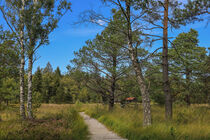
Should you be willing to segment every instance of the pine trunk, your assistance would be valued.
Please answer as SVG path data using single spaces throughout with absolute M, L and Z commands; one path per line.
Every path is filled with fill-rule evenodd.
M 129 52 L 132 62 L 132 64 L 134 68 L 136 75 L 139 87 L 140 87 L 142 97 L 143 113 L 143 126 L 147 126 L 151 125 L 151 108 L 149 94 L 145 81 L 145 80 L 142 73 L 142 69 L 138 61 L 137 53 L 134 47 L 133 48 L 132 39 L 132 33 L 130 17 L 130 0 L 126 0 L 126 4 L 127 20 L 127 30 L 128 46 Z
M 111 85 L 111 89 L 109 97 L 109 110 L 112 110 L 113 109 L 115 100 L 114 99 L 115 95 L 114 97 L 115 93 L 116 83 L 116 79 L 117 78 L 113 77 Z
M 109 110 L 112 110 L 113 109 L 115 100 L 114 101 L 115 96 L 113 95 L 115 95 L 116 83 L 116 72 L 117 60 L 116 56 L 114 56 L 112 57 L 113 61 L 113 65 L 111 66 L 113 66 L 112 73 L 112 79 L 110 96 L 108 97 L 110 97 L 109 102 Z
M 33 119 L 32 106 L 32 71 L 33 59 L 33 55 L 29 55 L 28 66 L 28 92 L 27 105 L 27 109 L 28 117 L 29 119 Z
M 20 115 L 21 119 L 25 119 L 26 118 L 25 113 L 24 97 L 25 96 L 24 91 L 24 71 L 25 61 L 25 57 L 24 52 L 25 54 L 24 39 L 24 29 L 23 18 L 23 14 L 24 10 L 25 2 L 26 1 L 22 0 L 22 6 L 20 14 L 20 20 L 21 24 L 20 31 L 20 41 L 21 53 L 21 57 L 20 72 Z
M 172 100 L 170 92 L 170 86 L 168 72 L 168 8 L 169 0 L 165 0 L 164 5 L 164 21 L 163 38 L 163 53 L 162 57 L 163 67 L 163 86 L 165 97 L 165 116 L 166 120 L 171 120 L 172 118 Z
M 109 111 L 113 110 L 114 104 L 114 91 L 111 91 L 109 97 Z
M 185 97 L 187 105 L 190 106 L 191 103 L 190 98 L 190 71 L 187 67 L 186 72 L 186 87 L 187 85 L 186 90 L 186 96 Z
M 137 78 L 138 85 L 139 85 L 142 97 L 143 113 L 143 126 L 147 126 L 151 125 L 151 109 L 149 93 L 147 89 L 147 88 L 144 77 L 143 76 L 141 68 L 137 58 L 137 56 L 136 56 L 134 51 L 130 51 L 131 58 L 132 62 Z M 130 42 L 129 48 L 132 49 Z

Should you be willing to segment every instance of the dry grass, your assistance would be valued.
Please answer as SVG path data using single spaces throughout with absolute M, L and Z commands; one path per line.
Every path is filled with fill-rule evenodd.
M 174 106 L 174 113 L 173 120 L 167 123 L 164 118 L 164 107 L 156 105 L 152 105 L 152 119 L 153 125 L 149 127 L 145 128 L 142 127 L 142 109 L 139 105 L 139 109 L 132 107 L 128 107 L 121 109 L 118 104 L 112 112 L 107 111 L 107 107 L 100 105 L 89 105 L 91 106 L 86 105 L 83 108 L 88 114 L 97 119 L 116 132 L 123 137 L 133 140 L 149 139 L 150 140 L 175 140 L 173 139 L 182 140 L 210 140 L 210 106 L 206 105 L 192 105 L 191 107 L 181 106 L 177 106 L 179 105 Z
M 87 126 L 85 125 L 83 120 L 73 106 L 67 104 L 65 105 L 48 104 L 44 104 L 35 112 L 36 119 L 32 120 L 20 121 L 18 118 L 18 106 L 16 105 L 9 107 L 2 111 L 0 111 L 0 119 L 1 117 L 0 126 L 0 139 L 9 139 L 14 140 L 12 139 L 23 140 L 41 140 L 39 139 L 48 140 L 67 140 L 65 139 L 72 140 L 79 140 L 88 139 L 87 137 L 88 133 Z

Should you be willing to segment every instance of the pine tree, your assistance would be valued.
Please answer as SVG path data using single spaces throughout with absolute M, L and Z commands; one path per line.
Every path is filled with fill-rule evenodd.
M 172 64 L 171 69 L 173 73 L 179 73 L 184 80 L 185 98 L 186 103 L 189 105 L 191 104 L 190 97 L 191 99 L 191 95 L 195 89 L 194 89 L 192 84 L 194 80 L 192 79 L 196 79 L 197 75 L 201 75 L 200 68 L 202 68 L 205 62 L 206 52 L 205 48 L 201 47 L 198 46 L 198 32 L 195 30 L 191 29 L 188 33 L 183 33 L 179 34 L 173 42 L 173 44 L 176 48 L 170 50 L 169 55 L 170 53 L 170 63 Z
M 117 89 L 117 82 L 128 70 L 128 68 L 127 68 L 129 64 L 127 58 L 127 51 L 125 51 L 124 47 L 127 43 L 122 39 L 125 37 L 124 34 L 115 31 L 111 29 L 110 28 L 110 27 L 115 26 L 123 26 L 122 22 L 121 24 L 122 18 L 122 13 L 114 11 L 113 12 L 114 14 L 113 19 L 100 35 L 97 35 L 95 39 L 92 41 L 88 41 L 86 42 L 87 46 L 85 46 L 77 53 L 75 53 L 76 57 L 77 57 L 74 61 L 75 63 L 85 69 L 90 73 L 95 73 L 93 72 L 98 71 L 100 78 L 103 74 L 104 76 L 104 82 L 97 84 L 100 84 L 98 89 L 96 89 L 96 86 L 92 87 L 92 89 L 96 90 L 100 90 L 103 94 L 109 93 L 108 97 L 109 101 L 109 109 L 112 110 L 114 106 L 115 98 L 115 93 Z M 96 81 L 99 79 L 98 78 L 92 79 L 90 80 L 96 84 Z M 102 85 L 105 84 L 105 86 Z M 91 88 L 90 86 L 88 87 Z
M 37 70 L 33 76 L 33 91 L 35 92 L 39 92 L 41 95 L 42 91 L 42 87 L 43 89 L 42 82 L 42 72 L 39 66 L 37 69 Z

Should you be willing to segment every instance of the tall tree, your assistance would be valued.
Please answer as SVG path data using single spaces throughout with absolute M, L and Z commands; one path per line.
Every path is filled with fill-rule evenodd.
M 152 33 L 148 33 L 150 34 L 144 32 L 142 35 L 149 36 L 153 37 L 154 40 L 162 40 L 163 42 L 162 57 L 162 68 L 163 74 L 162 72 L 163 82 L 163 91 L 165 95 L 165 118 L 167 119 L 171 119 L 172 117 L 172 99 L 170 91 L 170 86 L 168 70 L 168 29 L 170 26 L 175 28 L 179 28 L 180 24 L 186 24 L 181 20 L 176 19 L 173 13 L 177 8 L 178 10 L 181 3 L 177 1 L 171 1 L 167 0 L 161 1 L 157 1 L 151 0 L 147 1 L 139 0 L 141 1 L 134 0 L 136 10 L 140 12 L 141 20 L 147 24 L 149 24 L 149 26 L 145 28 L 154 32 L 158 30 L 162 30 L 164 35 L 160 36 Z M 169 15 L 169 12 L 173 14 Z M 145 15 L 147 16 L 142 16 Z
M 41 95 L 43 86 L 42 83 L 43 85 L 42 80 L 43 80 L 42 76 L 42 72 L 40 68 L 39 66 L 33 76 L 33 92 L 39 92 Z
M 127 70 L 128 64 L 127 58 L 128 58 L 125 50 L 123 47 L 127 43 L 123 40 L 124 35 L 112 30 L 110 30 L 109 26 L 116 26 L 116 23 L 118 26 L 122 26 L 124 24 L 119 24 L 122 19 L 120 19 L 122 15 L 120 12 L 116 12 L 113 18 L 112 22 L 110 22 L 108 26 L 101 34 L 102 35 L 97 35 L 95 39 L 92 41 L 88 41 L 86 42 L 87 46 L 83 47 L 78 53 L 75 53 L 76 57 L 77 57 L 74 61 L 75 63 L 86 70 L 92 74 L 97 71 L 96 76 L 94 80 L 95 82 L 99 80 L 99 79 L 103 79 L 102 77 L 104 74 L 104 78 L 103 83 L 101 82 L 97 84 L 100 84 L 99 90 L 92 86 L 92 89 L 100 91 L 99 93 L 102 93 L 103 97 L 104 96 L 108 93 L 109 101 L 109 108 L 111 111 L 114 106 L 115 93 L 117 89 L 117 82 Z M 111 43 L 117 40 L 119 44 L 115 43 Z M 105 87 L 102 85 L 105 84 Z M 100 78 L 97 77 L 99 76 Z
M 28 39 L 27 45 L 28 45 L 27 51 L 28 59 L 28 97 L 27 108 L 28 116 L 29 118 L 33 118 L 32 109 L 32 69 L 34 58 L 35 51 L 41 46 L 49 43 L 49 42 L 48 38 L 50 33 L 56 28 L 58 23 L 61 18 L 70 8 L 70 3 L 65 0 L 59 0 L 61 1 L 55 0 L 56 1 L 48 0 L 43 1 L 41 0 L 30 0 L 26 2 L 25 19 L 24 23 L 25 22 Z
M 19 73 L 18 68 L 20 67 L 20 63 L 19 50 L 17 42 L 15 39 L 15 35 L 10 32 L 5 30 L 0 26 L 0 79 L 3 79 L 8 77 L 18 79 L 20 78 L 17 78 Z
M 17 45 L 17 41 L 15 39 L 14 34 L 11 33 L 11 32 L 4 30 L 0 25 L 0 94 L 0 105 L 2 101 L 4 101 L 8 104 L 9 101 L 16 101 L 16 99 L 18 91 L 18 85 L 17 83 L 19 79 L 18 77 L 20 64 L 19 50 Z
M 178 73 L 182 75 L 179 77 L 184 77 L 184 86 L 185 91 L 184 98 L 187 104 L 189 105 L 191 104 L 191 100 L 190 102 L 192 92 L 195 91 L 195 88 L 193 88 L 193 81 L 199 77 L 197 76 L 202 74 L 200 68 L 204 68 L 205 60 L 206 56 L 206 52 L 205 48 L 201 47 L 198 46 L 198 32 L 192 29 L 187 33 L 183 33 L 179 34 L 173 42 L 173 46 L 174 44 L 176 46 L 176 50 L 174 49 L 170 49 L 169 53 L 171 57 L 170 61 L 172 65 L 171 68 L 173 73 Z
M 42 83 L 43 87 L 42 92 L 43 102 L 48 103 L 49 103 L 50 99 L 51 95 L 52 97 L 53 89 L 53 83 L 52 85 L 53 77 L 53 69 L 49 61 L 46 66 L 43 70 L 42 78 L 43 84 Z
M 167 119 L 171 119 L 172 117 L 172 100 L 170 90 L 170 86 L 168 70 L 168 12 L 169 4 L 169 0 L 165 0 L 164 3 L 164 18 L 163 23 L 164 21 L 163 28 L 163 50 L 162 57 L 163 55 L 162 59 L 164 60 L 162 60 L 163 70 L 163 87 L 165 95 L 165 118 Z
M 24 35 L 25 29 L 24 19 L 25 13 L 24 14 L 25 8 L 25 0 L 15 1 L 9 1 L 9 0 L 2 3 L 2 5 L 0 7 L 1 11 L 6 22 L 9 27 L 14 34 L 15 32 L 16 37 L 18 41 L 21 52 L 20 51 L 21 56 L 20 71 L 20 115 L 22 119 L 25 119 L 25 114 L 24 97 L 25 93 L 24 92 L 24 75 L 25 57 L 25 46 L 24 42 L 25 42 L 24 38 L 25 34 Z
M 136 19 L 137 18 L 132 16 L 133 14 L 131 11 L 133 5 L 131 0 L 125 0 L 124 6 L 122 5 L 123 1 L 117 0 L 107 0 L 109 1 L 119 8 L 119 9 L 123 14 L 124 18 L 126 22 L 126 29 L 125 33 L 127 38 L 128 50 L 133 67 L 136 73 L 137 80 L 141 91 L 143 108 L 143 124 L 144 126 L 148 126 L 151 125 L 151 110 L 150 99 L 148 90 L 143 74 L 142 70 L 143 70 L 139 60 L 138 57 L 137 49 L 136 49 L 140 44 L 140 42 L 135 43 L 134 40 L 135 34 L 136 34 L 133 30 L 133 26 L 136 26 L 133 24 Z
M 150 99 L 147 85 L 145 79 L 143 70 L 144 70 L 143 66 L 143 62 L 144 62 L 149 58 L 151 54 L 146 55 L 143 56 L 139 55 L 138 50 L 142 50 L 144 44 L 149 47 L 152 43 L 149 44 L 150 37 L 141 36 L 143 29 L 145 29 L 145 25 L 144 27 L 139 20 L 141 17 L 145 17 L 145 15 L 137 15 L 138 12 L 133 12 L 135 7 L 134 6 L 134 1 L 132 0 L 104 0 L 104 2 L 108 2 L 112 4 L 111 5 L 122 13 L 123 22 L 125 26 L 122 28 L 119 26 L 114 25 L 110 27 L 109 28 L 118 32 L 119 33 L 123 33 L 125 36 L 127 44 L 125 47 L 128 55 L 132 64 L 133 68 L 135 72 L 139 87 L 141 91 L 142 98 L 143 112 L 143 126 L 147 126 L 151 125 L 151 112 Z M 86 12 L 82 18 L 83 21 L 89 21 L 97 24 L 101 24 L 98 21 L 110 22 L 111 20 L 109 18 L 105 18 L 104 16 L 93 11 L 89 11 L 88 13 Z
M 200 15 L 208 13 L 209 4 L 208 0 L 200 0 L 188 1 L 187 4 L 183 4 L 181 1 L 175 0 L 163 0 L 165 1 L 159 0 L 158 1 L 152 0 L 146 0 L 148 1 L 140 0 L 134 0 L 134 6 L 138 12 L 139 10 L 140 12 L 139 17 L 141 17 L 141 20 L 146 23 L 145 24 L 149 23 L 149 28 L 144 28 L 148 30 L 153 30 L 153 33 L 154 32 L 160 29 L 163 30 L 163 36 L 160 36 L 156 34 L 150 33 L 151 34 L 145 33 L 141 35 L 151 36 L 156 40 L 163 40 L 162 66 L 163 72 L 163 90 L 165 94 L 165 118 L 167 119 L 171 119 L 172 117 L 172 99 L 170 91 L 170 84 L 168 72 L 168 41 L 171 42 L 168 36 L 168 29 L 178 28 L 182 25 L 186 25 L 187 23 L 191 23 L 191 22 L 203 20 L 204 19 L 200 17 Z M 176 46 L 171 45 L 174 47 Z M 182 8 L 185 7 L 184 9 Z M 147 16 L 142 16 L 145 15 Z

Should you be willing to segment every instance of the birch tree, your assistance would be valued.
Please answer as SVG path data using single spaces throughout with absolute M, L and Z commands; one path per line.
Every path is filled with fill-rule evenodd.
M 25 0 L 14 1 L 6 0 L 6 1 L 1 3 L 1 6 L 0 6 L 3 17 L 11 31 L 16 35 L 16 38 L 19 44 L 21 58 L 20 67 L 20 106 L 20 115 L 21 119 L 25 119 L 26 117 L 25 113 L 24 98 L 25 94 L 24 89 L 24 75 L 25 57 L 25 35 L 25 26 L 24 22 L 25 10 Z
M 26 13 L 25 22 L 28 40 L 26 43 L 27 43 L 28 49 L 27 47 L 28 63 L 28 91 L 27 106 L 27 110 L 28 116 L 31 120 L 33 118 L 32 109 L 32 70 L 34 59 L 35 61 L 34 56 L 37 49 L 44 45 L 49 44 L 49 34 L 56 28 L 57 28 L 58 23 L 63 15 L 70 9 L 70 4 L 68 1 L 64 0 L 54 0 L 56 1 L 48 0 L 43 1 L 41 0 L 28 0 L 27 3 L 27 8 L 25 12 Z
M 31 0 L 11 1 L 9 0 L 4 2 L 1 6 L 1 11 L 5 20 L 7 24 L 10 28 L 15 34 L 20 46 L 21 50 L 21 54 L 20 77 L 20 110 L 21 118 L 25 118 L 24 95 L 24 77 L 25 55 L 25 51 L 27 51 L 28 61 L 28 94 L 27 111 L 29 119 L 33 118 L 32 109 L 32 68 L 34 60 L 34 55 L 37 49 L 41 46 L 48 44 L 49 42 L 48 36 L 57 26 L 59 21 L 64 14 L 70 9 L 70 3 L 65 0 L 58 1 L 60 0 L 51 1 L 53 0 L 44 0 L 46 1 L 38 0 Z

